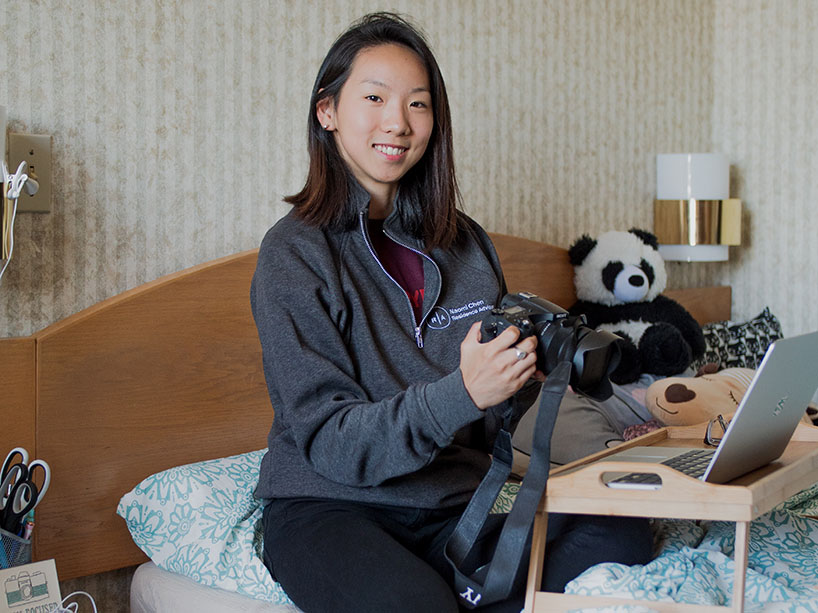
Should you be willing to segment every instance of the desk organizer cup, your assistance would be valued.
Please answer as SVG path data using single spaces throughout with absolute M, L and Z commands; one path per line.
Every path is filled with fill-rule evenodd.
M 23 538 L 0 528 L 0 569 L 4 569 L 30 563 L 31 561 L 31 540 Z

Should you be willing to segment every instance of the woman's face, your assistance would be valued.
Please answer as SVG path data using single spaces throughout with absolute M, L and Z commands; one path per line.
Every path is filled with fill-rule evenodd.
M 317 107 L 318 118 L 322 125 L 333 131 L 338 150 L 356 178 L 372 197 L 370 216 L 384 216 L 389 213 L 399 181 L 424 155 L 434 124 L 429 78 L 423 63 L 415 53 L 400 45 L 388 44 L 366 49 L 358 53 L 349 75 L 336 100 L 322 100 Z

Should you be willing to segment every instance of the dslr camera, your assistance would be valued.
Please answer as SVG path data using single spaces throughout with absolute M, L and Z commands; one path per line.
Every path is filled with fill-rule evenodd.
M 536 349 L 538 369 L 547 375 L 563 360 L 572 363 L 570 383 L 575 390 L 597 400 L 604 400 L 610 397 L 613 391 L 609 377 L 620 361 L 619 337 L 607 331 L 597 331 L 587 326 L 585 315 L 573 316 L 560 307 L 531 293 L 522 292 L 505 295 L 499 308 L 494 308 L 481 324 L 482 342 L 488 342 L 513 325 L 521 331 L 520 339 L 534 335 L 538 340 Z

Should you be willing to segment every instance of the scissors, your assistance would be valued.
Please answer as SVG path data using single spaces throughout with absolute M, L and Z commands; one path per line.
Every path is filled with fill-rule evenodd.
M 0 504 L 0 527 L 5 530 L 11 533 L 17 533 L 27 514 L 36 507 L 41 498 L 36 485 L 27 479 L 16 483 L 13 487 L 10 496 Z
M 23 447 L 16 447 L 8 454 L 0 472 L 0 527 L 10 532 L 18 530 L 27 513 L 35 508 L 49 488 L 51 477 L 51 471 L 49 465 L 43 460 L 35 460 L 29 463 L 29 454 Z M 36 469 L 41 469 L 43 473 L 43 480 L 41 485 L 37 486 L 34 479 Z M 21 461 L 16 462 L 18 455 Z
M 4 495 L 9 495 L 12 486 L 19 480 L 28 480 L 34 483 L 34 473 L 38 468 L 42 470 L 43 474 L 43 482 L 38 487 L 41 498 L 45 493 L 50 485 L 51 475 L 51 470 L 49 465 L 43 460 L 37 459 L 29 463 L 29 455 L 26 449 L 22 447 L 16 447 L 10 451 L 5 460 L 0 471 L 0 480 L 5 482 L 9 472 L 15 472 L 14 480 L 4 486 L 0 489 L 0 493 Z M 22 470 L 13 471 L 15 466 L 20 466 Z M 19 455 L 19 461 L 16 460 Z
M 16 447 L 9 452 L 2 466 L 2 472 L 0 472 L 0 480 L 4 480 L 12 466 L 16 463 L 15 460 L 16 456 L 20 456 L 19 464 L 26 466 L 28 465 L 29 455 L 26 449 L 21 447 Z

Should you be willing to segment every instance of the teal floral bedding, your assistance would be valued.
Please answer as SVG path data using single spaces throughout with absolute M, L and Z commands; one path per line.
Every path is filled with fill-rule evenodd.
M 647 600 L 684 602 L 705 605 L 730 605 L 734 575 L 734 555 L 735 524 L 730 522 L 698 522 L 686 520 L 655 520 L 657 557 L 647 565 L 629 567 L 617 564 L 603 564 L 592 567 L 568 585 L 565 591 L 585 595 L 612 595 Z M 810 516 L 818 516 L 818 485 L 802 492 L 751 523 L 748 567 L 745 590 L 745 611 L 784 612 L 801 613 L 818 612 L 818 520 Z
M 116 512 L 125 520 L 134 541 L 159 567 L 192 578 L 198 582 L 278 604 L 291 603 L 281 587 L 273 581 L 261 560 L 261 507 L 253 492 L 263 451 L 259 451 L 172 468 L 146 478 L 121 499 Z M 733 578 L 734 523 L 669 520 L 655 521 L 657 557 L 648 565 L 629 567 L 610 563 L 593 567 L 568 585 L 567 591 L 582 594 L 606 594 L 634 598 L 714 605 L 729 604 Z M 746 611 L 779 611 L 818 612 L 818 522 L 808 516 L 818 515 L 818 485 L 796 496 L 752 524 L 749 566 L 746 585 Z M 508 511 L 519 486 L 508 483 L 495 504 L 495 512 Z

